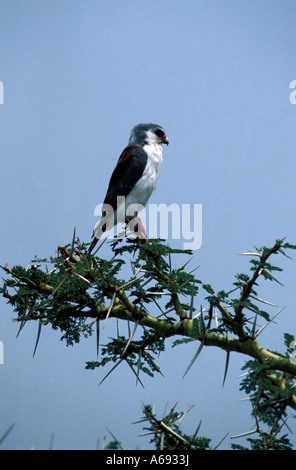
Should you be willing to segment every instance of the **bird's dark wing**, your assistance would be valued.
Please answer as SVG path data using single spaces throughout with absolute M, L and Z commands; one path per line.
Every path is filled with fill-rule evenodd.
M 139 179 L 141 178 L 147 163 L 148 156 L 141 146 L 129 146 L 125 148 L 119 158 L 116 166 L 111 176 L 107 192 L 104 201 L 102 209 L 103 221 L 105 217 L 108 217 L 108 212 L 112 217 L 117 207 L 117 197 L 123 196 L 126 197 Z M 93 238 L 88 251 L 90 254 L 100 237 L 94 231 Z M 98 232 L 104 232 L 106 228 L 103 224 L 102 226 L 98 228 Z M 110 205 L 112 209 L 110 213 Z
M 146 153 L 141 146 L 129 146 L 125 148 L 119 158 L 116 166 L 111 176 L 107 192 L 104 203 L 111 206 L 115 212 L 117 205 L 117 197 L 122 196 L 126 197 L 139 179 L 140 179 L 145 169 L 148 157 Z

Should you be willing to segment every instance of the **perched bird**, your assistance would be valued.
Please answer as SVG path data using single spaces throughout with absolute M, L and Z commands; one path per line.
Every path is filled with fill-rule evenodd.
M 128 146 L 124 149 L 119 158 L 116 166 L 112 174 L 102 208 L 102 218 L 97 223 L 94 228 L 92 241 L 89 248 L 89 254 L 91 252 L 104 232 L 109 230 L 120 222 L 128 224 L 133 221 L 134 231 L 138 233 L 138 236 L 145 238 L 146 236 L 144 228 L 138 216 L 138 212 L 145 207 L 157 183 L 159 167 L 162 161 L 162 144 L 168 145 L 169 141 L 163 128 L 157 124 L 147 123 L 143 123 L 135 126 L 131 131 Z

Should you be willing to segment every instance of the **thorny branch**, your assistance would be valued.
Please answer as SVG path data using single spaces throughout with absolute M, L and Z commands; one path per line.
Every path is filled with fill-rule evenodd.
M 286 255 L 285 251 L 296 247 L 278 239 L 273 246 L 242 254 L 251 256 L 252 276 L 237 274 L 233 289 L 216 293 L 210 285 L 204 283 L 193 275 L 194 270 L 186 272 L 187 262 L 172 269 L 172 255 L 185 256 L 192 253 L 182 250 L 173 250 L 161 240 L 136 240 L 116 241 L 111 244 L 112 256 L 109 260 L 87 254 L 87 244 L 81 243 L 74 233 L 71 245 L 58 247 L 57 256 L 44 260 L 35 260 L 26 268 L 1 266 L 7 277 L 0 291 L 17 313 L 16 321 L 20 322 L 22 329 L 27 321 L 39 320 L 39 327 L 35 350 L 38 343 L 41 327 L 49 324 L 62 332 L 67 344 L 79 342 L 81 335 L 88 336 L 95 325 L 99 341 L 100 324 L 115 318 L 117 322 L 117 337 L 102 348 L 102 360 L 87 363 L 88 368 L 103 366 L 111 361 L 116 363 L 112 370 L 125 359 L 139 381 L 140 371 L 152 375 L 160 370 L 154 359 L 164 350 L 165 339 L 176 337 L 174 345 L 190 341 L 198 341 L 198 348 L 184 375 L 190 370 L 204 346 L 214 346 L 226 351 L 226 361 L 223 384 L 226 378 L 230 353 L 235 352 L 248 356 L 254 361 L 250 374 L 263 367 L 265 384 L 270 394 L 269 403 L 276 398 L 284 401 L 285 405 L 296 410 L 296 396 L 290 382 L 296 376 L 296 366 L 290 359 L 288 353 L 281 353 L 264 348 L 257 339 L 261 332 L 274 318 L 258 305 L 274 306 L 269 302 L 259 298 L 256 290 L 261 279 L 279 282 L 273 275 L 273 271 L 282 269 L 270 264 L 270 258 L 279 253 Z M 207 307 L 197 313 L 193 305 L 201 288 L 206 292 Z M 125 257 L 130 257 L 132 276 L 128 279 L 119 279 L 126 262 Z M 119 321 L 128 324 L 128 337 L 119 334 Z M 266 322 L 262 327 L 256 327 L 260 318 Z M 135 325 L 130 331 L 130 323 Z M 281 308 L 274 316 L 280 314 Z M 249 312 L 256 316 L 250 317 Z

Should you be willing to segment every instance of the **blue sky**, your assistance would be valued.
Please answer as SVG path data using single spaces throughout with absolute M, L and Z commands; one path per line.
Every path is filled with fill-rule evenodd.
M 296 5 L 294 1 L 192 0 L 109 1 L 75 0 L 2 0 L 0 7 L 0 78 L 4 87 L 4 104 L 0 104 L 1 140 L 1 232 L 0 263 L 27 265 L 32 258 L 54 255 L 57 246 L 71 241 L 74 225 L 81 240 L 88 241 L 95 223 L 94 210 L 104 197 L 109 178 L 119 154 L 128 141 L 130 129 L 139 122 L 156 122 L 166 129 L 170 144 L 165 150 L 157 188 L 150 203 L 203 204 L 203 241 L 191 264 L 200 266 L 199 276 L 219 290 L 231 288 L 235 273 L 248 270 L 248 260 L 236 254 L 257 246 L 273 244 L 276 238 L 284 237 L 295 244 L 295 175 L 295 136 L 296 106 L 290 103 L 290 82 L 296 79 L 295 56 Z M 161 414 L 166 403 L 172 407 L 177 401 L 180 409 L 195 405 L 184 424 L 188 432 L 193 431 L 199 421 L 203 420 L 201 433 L 218 442 L 228 431 L 230 436 L 248 430 L 252 424 L 247 403 L 239 403 L 238 378 L 244 358 L 232 356 L 227 382 L 222 390 L 225 355 L 218 350 L 206 350 L 185 379 L 180 380 L 197 347 L 167 349 L 161 360 L 164 377 L 145 378 L 145 389 L 140 389 L 127 369 L 119 368 L 98 388 L 98 383 L 105 371 L 85 371 L 84 363 L 95 358 L 95 338 L 67 349 L 55 332 L 43 330 L 35 359 L 32 355 L 38 324 L 28 324 L 16 341 L 17 325 L 11 321 L 14 315 L 4 300 L 0 299 L 0 340 L 4 343 L 5 362 L 0 368 L 2 409 L 0 435 L 14 422 L 15 427 L 5 442 L 5 448 L 47 448 L 53 433 L 55 449 L 95 448 L 97 440 L 107 436 L 106 425 L 128 448 L 148 446 L 148 440 L 137 437 L 142 428 L 130 424 L 141 415 L 141 403 L 154 403 Z M 286 309 L 262 337 L 263 345 L 273 349 L 281 348 L 283 331 L 296 334 L 294 309 L 295 261 L 284 258 L 279 261 L 285 270 L 280 279 L 286 287 L 264 285 L 262 295 Z M 114 332 L 111 323 L 105 337 Z

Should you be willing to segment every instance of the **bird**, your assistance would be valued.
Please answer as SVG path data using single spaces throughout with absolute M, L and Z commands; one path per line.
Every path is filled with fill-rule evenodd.
M 162 144 L 168 145 L 169 141 L 163 127 L 157 124 L 149 123 L 140 123 L 133 127 L 130 133 L 128 144 L 121 153 L 110 179 L 105 198 L 102 207 L 102 217 L 95 225 L 92 236 L 93 239 L 90 244 L 88 251 L 90 254 L 103 233 L 111 229 L 121 222 L 132 225 L 134 231 L 142 238 L 146 238 L 145 230 L 137 214 L 145 207 L 152 193 L 155 189 L 158 178 L 159 168 L 163 160 L 162 153 Z

